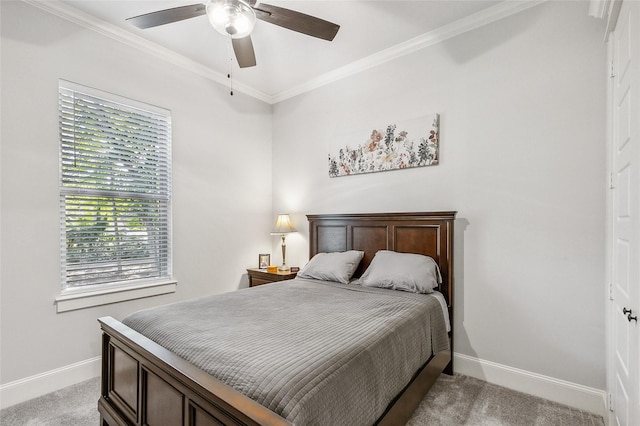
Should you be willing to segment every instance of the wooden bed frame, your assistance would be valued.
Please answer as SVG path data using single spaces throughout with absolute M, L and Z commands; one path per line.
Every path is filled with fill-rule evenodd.
M 225 425 L 258 425 L 283 426 L 291 423 L 200 369 L 109 316 L 99 319 L 103 333 L 101 398 L 98 402 L 101 426 L 130 425 L 173 425 L 196 426 Z M 320 252 L 331 252 L 355 249 L 365 251 L 365 256 L 356 276 L 364 271 L 377 251 L 382 249 L 429 255 L 439 264 L 443 279 L 441 290 L 448 303 L 450 320 L 453 325 L 453 228 L 456 212 L 437 212 L 433 213 L 399 213 L 308 215 L 310 230 L 310 257 Z M 405 424 L 442 371 L 452 375 L 453 334 L 451 333 L 451 350 L 437 354 L 418 370 L 409 384 L 389 405 L 388 409 L 376 424 L 385 426 Z

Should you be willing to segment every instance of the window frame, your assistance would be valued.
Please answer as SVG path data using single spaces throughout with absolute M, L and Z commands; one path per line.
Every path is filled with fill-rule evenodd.
M 60 232 L 61 255 L 60 262 L 60 279 L 61 287 L 60 294 L 55 301 L 58 312 L 62 312 L 94 306 L 168 293 L 176 291 L 177 282 L 173 277 L 171 176 L 172 172 L 171 151 L 171 112 L 165 109 L 65 80 L 59 80 L 58 94 L 59 98 L 58 140 L 59 160 Z M 126 109 L 142 111 L 163 116 L 167 120 L 166 148 L 166 169 L 160 169 L 166 173 L 167 185 L 166 192 L 160 202 L 163 207 L 163 220 L 160 225 L 165 229 L 162 233 L 162 238 L 166 238 L 166 270 L 158 264 L 154 267 L 161 271 L 161 276 L 124 280 L 74 286 L 69 284 L 67 278 L 67 213 L 65 197 L 71 195 L 78 197 L 91 193 L 100 193 L 100 190 L 92 191 L 66 186 L 63 181 L 63 145 L 62 132 L 63 120 L 62 105 L 63 91 L 70 91 L 118 104 Z M 131 192 L 123 191 L 113 191 L 109 195 L 114 201 L 118 198 L 142 199 L 147 197 L 143 194 L 139 197 L 133 197 Z

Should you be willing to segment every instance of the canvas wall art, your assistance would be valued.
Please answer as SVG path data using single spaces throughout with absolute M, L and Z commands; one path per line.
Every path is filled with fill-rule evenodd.
M 439 161 L 439 114 L 434 114 L 409 121 L 389 124 L 385 127 L 377 128 L 355 135 L 349 135 L 349 138 L 361 138 L 352 142 L 356 144 L 352 149 L 349 142 L 334 155 L 329 154 L 329 176 L 334 177 L 426 166 L 437 165 Z

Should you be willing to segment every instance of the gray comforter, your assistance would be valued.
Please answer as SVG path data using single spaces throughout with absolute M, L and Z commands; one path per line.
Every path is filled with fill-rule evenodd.
M 302 279 L 297 279 L 164 306 L 136 312 L 122 322 L 297 425 L 371 425 L 382 415 L 390 401 L 404 388 L 415 372 L 432 354 L 450 348 L 441 307 L 435 298 L 427 295 Z

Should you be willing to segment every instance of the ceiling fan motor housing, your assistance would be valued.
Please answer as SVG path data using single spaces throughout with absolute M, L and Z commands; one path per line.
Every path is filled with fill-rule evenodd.
M 241 0 L 210 0 L 206 6 L 206 12 L 211 25 L 220 33 L 233 39 L 247 37 L 252 31 L 256 21 L 256 17 L 255 13 L 249 4 Z

